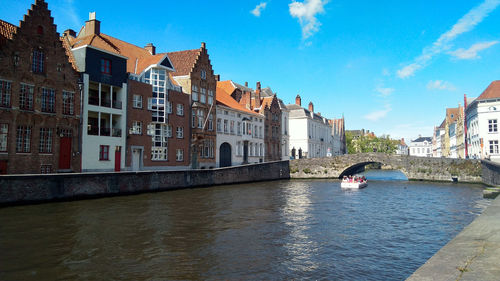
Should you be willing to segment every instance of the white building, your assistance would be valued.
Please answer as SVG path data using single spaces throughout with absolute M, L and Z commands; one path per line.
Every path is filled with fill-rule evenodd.
M 127 90 L 126 57 L 88 45 L 83 45 L 72 49 L 77 67 L 82 73 L 83 86 L 82 91 L 82 131 L 81 135 L 82 149 L 82 171 L 119 171 L 125 167 L 126 132 Z
M 403 137 L 400 142 L 397 146 L 396 153 L 398 155 L 409 155 L 408 149 L 409 151 L 409 149 Z
M 433 141 L 433 145 L 432 149 L 433 153 L 433 157 L 441 157 L 442 155 L 442 137 L 445 132 L 445 120 L 443 120 L 443 121 L 439 127 L 435 127 L 434 130 Z
M 449 124 L 449 131 L 450 147 L 450 151 L 449 158 L 457 158 L 458 156 L 457 149 L 457 145 L 456 126 L 456 122 Z
M 470 157 L 480 159 L 489 159 L 493 161 L 500 162 L 500 154 L 499 147 L 500 135 L 499 131 L 500 109 L 500 80 L 492 82 L 484 92 L 476 99 L 466 106 L 467 135 L 468 155 Z
M 263 162 L 265 154 L 264 135 L 264 116 L 248 109 L 234 100 L 228 93 L 221 88 L 217 87 L 216 97 L 217 103 L 216 109 L 217 113 L 216 129 L 217 135 L 216 141 L 217 145 L 216 152 L 216 167 L 222 167 Z
M 409 150 L 410 156 L 428 157 L 432 157 L 432 138 L 430 137 L 420 137 L 416 139 L 411 141 L 409 146 Z
M 290 158 L 290 149 L 289 145 L 290 141 L 289 130 L 289 110 L 281 99 L 279 99 L 279 103 L 281 111 L 281 131 L 282 129 L 281 135 L 282 153 L 281 151 L 282 159 L 283 160 L 289 160 Z
M 299 95 L 297 95 L 295 104 L 290 104 L 286 106 L 289 111 L 290 144 L 289 145 L 291 157 L 296 158 L 302 157 L 311 158 L 326 157 L 329 150 L 332 151 L 333 147 L 332 126 L 330 124 L 329 120 L 314 112 L 313 104 L 309 102 L 309 108 L 307 109 L 301 107 L 301 99 Z

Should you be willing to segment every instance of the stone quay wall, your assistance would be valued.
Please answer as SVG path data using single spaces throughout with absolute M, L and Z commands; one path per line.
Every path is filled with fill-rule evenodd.
M 34 175 L 12 175 L 0 176 L 0 205 L 18 204 L 59 200 L 69 200 L 93 197 L 102 197 L 137 193 L 169 190 L 194 187 L 276 180 L 290 178 L 288 160 L 271 162 L 205 170 L 158 171 L 122 172 L 64 174 Z
M 328 158 L 318 158 L 290 160 L 290 172 L 291 178 L 338 178 L 345 174 L 353 174 L 356 169 L 371 163 L 380 163 L 382 169 L 390 169 L 399 170 L 405 174 L 409 180 L 450 181 L 457 180 L 460 182 L 466 182 L 481 183 L 483 170 L 482 165 L 480 160 L 443 158 L 421 157 L 375 153 L 361 153 L 357 154 L 349 154 Z
M 486 160 L 482 160 L 482 178 L 484 183 L 489 185 L 496 186 L 500 186 L 500 164 L 490 161 Z

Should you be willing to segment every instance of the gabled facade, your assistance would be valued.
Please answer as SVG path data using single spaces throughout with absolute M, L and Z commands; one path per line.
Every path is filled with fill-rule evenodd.
M 218 82 L 217 93 L 217 119 L 216 123 L 217 137 L 217 166 L 221 167 L 263 162 L 265 158 L 264 127 L 265 122 L 263 116 L 248 109 L 232 98 L 231 93 L 228 93 L 223 86 L 224 82 Z
M 346 140 L 345 133 L 345 128 L 344 119 L 343 117 L 339 119 L 334 119 L 330 120 L 330 123 L 332 127 L 332 146 L 333 148 L 331 152 L 326 154 L 328 157 L 346 154 L 347 152 Z
M 406 145 L 405 141 L 403 137 L 398 144 L 397 146 L 396 153 L 398 155 L 409 155 L 409 150 L 407 144 Z
M 289 110 L 281 99 L 278 99 L 281 112 L 281 159 L 284 160 L 289 160 L 290 158 L 290 150 L 289 145 L 290 141 L 289 130 Z
M 456 122 L 459 116 L 459 108 L 447 108 L 446 110 L 445 125 L 444 129 L 445 133 L 443 134 L 444 138 L 442 144 L 442 156 L 445 157 L 450 157 L 451 154 L 450 149 L 450 126 L 451 124 Z
M 199 168 L 203 169 L 216 167 L 216 132 L 214 127 L 214 123 L 216 119 L 216 80 L 205 43 L 201 43 L 201 48 L 192 50 L 182 51 L 167 53 L 176 71 L 171 74 L 176 83 L 181 86 L 183 92 L 190 95 L 191 109 L 191 163 L 192 168 Z
M 258 112 L 265 117 L 264 138 L 266 149 L 265 161 L 275 161 L 282 160 L 282 153 L 281 149 L 282 143 L 282 136 L 281 138 L 282 130 L 282 113 L 277 96 L 276 95 L 261 97 L 261 86 L 260 82 L 257 82 L 254 98 L 254 111 Z
M 444 135 L 445 129 L 445 121 L 444 119 L 440 126 L 434 128 L 433 141 L 432 145 L 433 157 L 442 157 L 442 140 Z
M 79 172 L 81 168 L 80 163 L 81 150 L 79 148 L 80 100 L 79 77 L 72 65 L 61 40 L 46 2 L 42 0 L 36 0 L 18 26 L 0 20 L 0 174 L 28 174 L 63 172 Z
M 189 129 L 190 111 L 189 96 L 181 93 L 181 87 L 172 80 L 170 75 L 174 70 L 172 63 L 166 53 L 156 53 L 156 48 L 151 42 L 143 48 L 118 39 L 101 32 L 100 21 L 95 19 L 95 14 L 91 13 L 90 18 L 77 36 L 71 31 L 65 32 L 66 38 L 73 49 L 74 54 L 78 49 L 88 46 L 125 59 L 125 69 L 121 69 L 128 79 L 126 84 L 131 86 L 125 91 L 124 102 L 127 106 L 125 118 L 124 137 L 126 137 L 126 146 L 124 150 L 124 166 L 120 169 L 131 170 L 157 170 L 189 168 L 189 150 L 190 138 Z M 113 67 L 112 61 L 109 66 Z
M 476 99 L 466 106 L 465 117 L 466 115 L 468 152 L 469 157 L 479 159 L 489 159 L 493 161 L 500 162 L 500 151 L 499 147 L 500 137 L 499 127 L 500 117 L 500 79 L 492 82 L 484 92 Z

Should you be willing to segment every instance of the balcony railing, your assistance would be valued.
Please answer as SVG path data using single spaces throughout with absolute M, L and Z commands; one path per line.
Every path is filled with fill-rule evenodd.
M 100 136 L 110 136 L 111 131 L 110 128 L 100 128 Z
M 112 131 L 112 136 L 115 137 L 121 137 L 122 135 L 122 130 L 118 128 L 113 128 Z

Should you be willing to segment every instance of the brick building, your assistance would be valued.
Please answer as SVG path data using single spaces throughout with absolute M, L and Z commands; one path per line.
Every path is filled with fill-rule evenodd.
M 173 79 L 182 87 L 183 92 L 190 95 L 191 107 L 191 139 L 192 143 L 191 156 L 192 168 L 216 168 L 216 162 L 215 148 L 216 144 L 216 133 L 214 127 L 214 120 L 216 120 L 216 108 L 215 104 L 216 96 L 216 78 L 214 74 L 205 43 L 202 43 L 199 49 L 181 51 L 168 53 L 168 56 L 173 64 L 175 70 L 172 74 Z
M 190 113 L 189 95 L 181 93 L 181 87 L 171 79 L 169 74 L 174 71 L 171 61 L 166 53 L 156 53 L 156 47 L 150 43 L 143 48 L 118 39 L 101 32 L 100 21 L 95 19 L 95 14 L 91 12 L 91 17 L 77 36 L 72 32 L 67 32 L 66 35 L 71 44 L 74 51 L 84 46 L 89 46 L 125 59 L 123 71 L 127 77 L 127 89 L 123 96 L 126 106 L 126 117 L 123 118 L 125 135 L 124 164 L 124 170 L 162 170 L 172 168 L 188 168 L 189 162 L 190 127 L 189 129 Z M 110 64 L 112 68 L 115 64 L 112 60 Z
M 266 95 L 262 95 L 261 83 L 257 82 L 256 88 L 252 102 L 255 111 L 265 116 L 265 120 L 264 141 L 266 148 L 265 161 L 275 161 L 282 160 L 281 140 L 282 138 L 282 112 L 279 101 L 276 95 L 269 90 Z
M 0 174 L 18 174 L 80 171 L 79 129 L 80 125 L 80 92 L 78 84 L 79 76 L 71 63 L 58 33 L 47 4 L 42 0 L 36 0 L 18 26 L 0 20 Z

